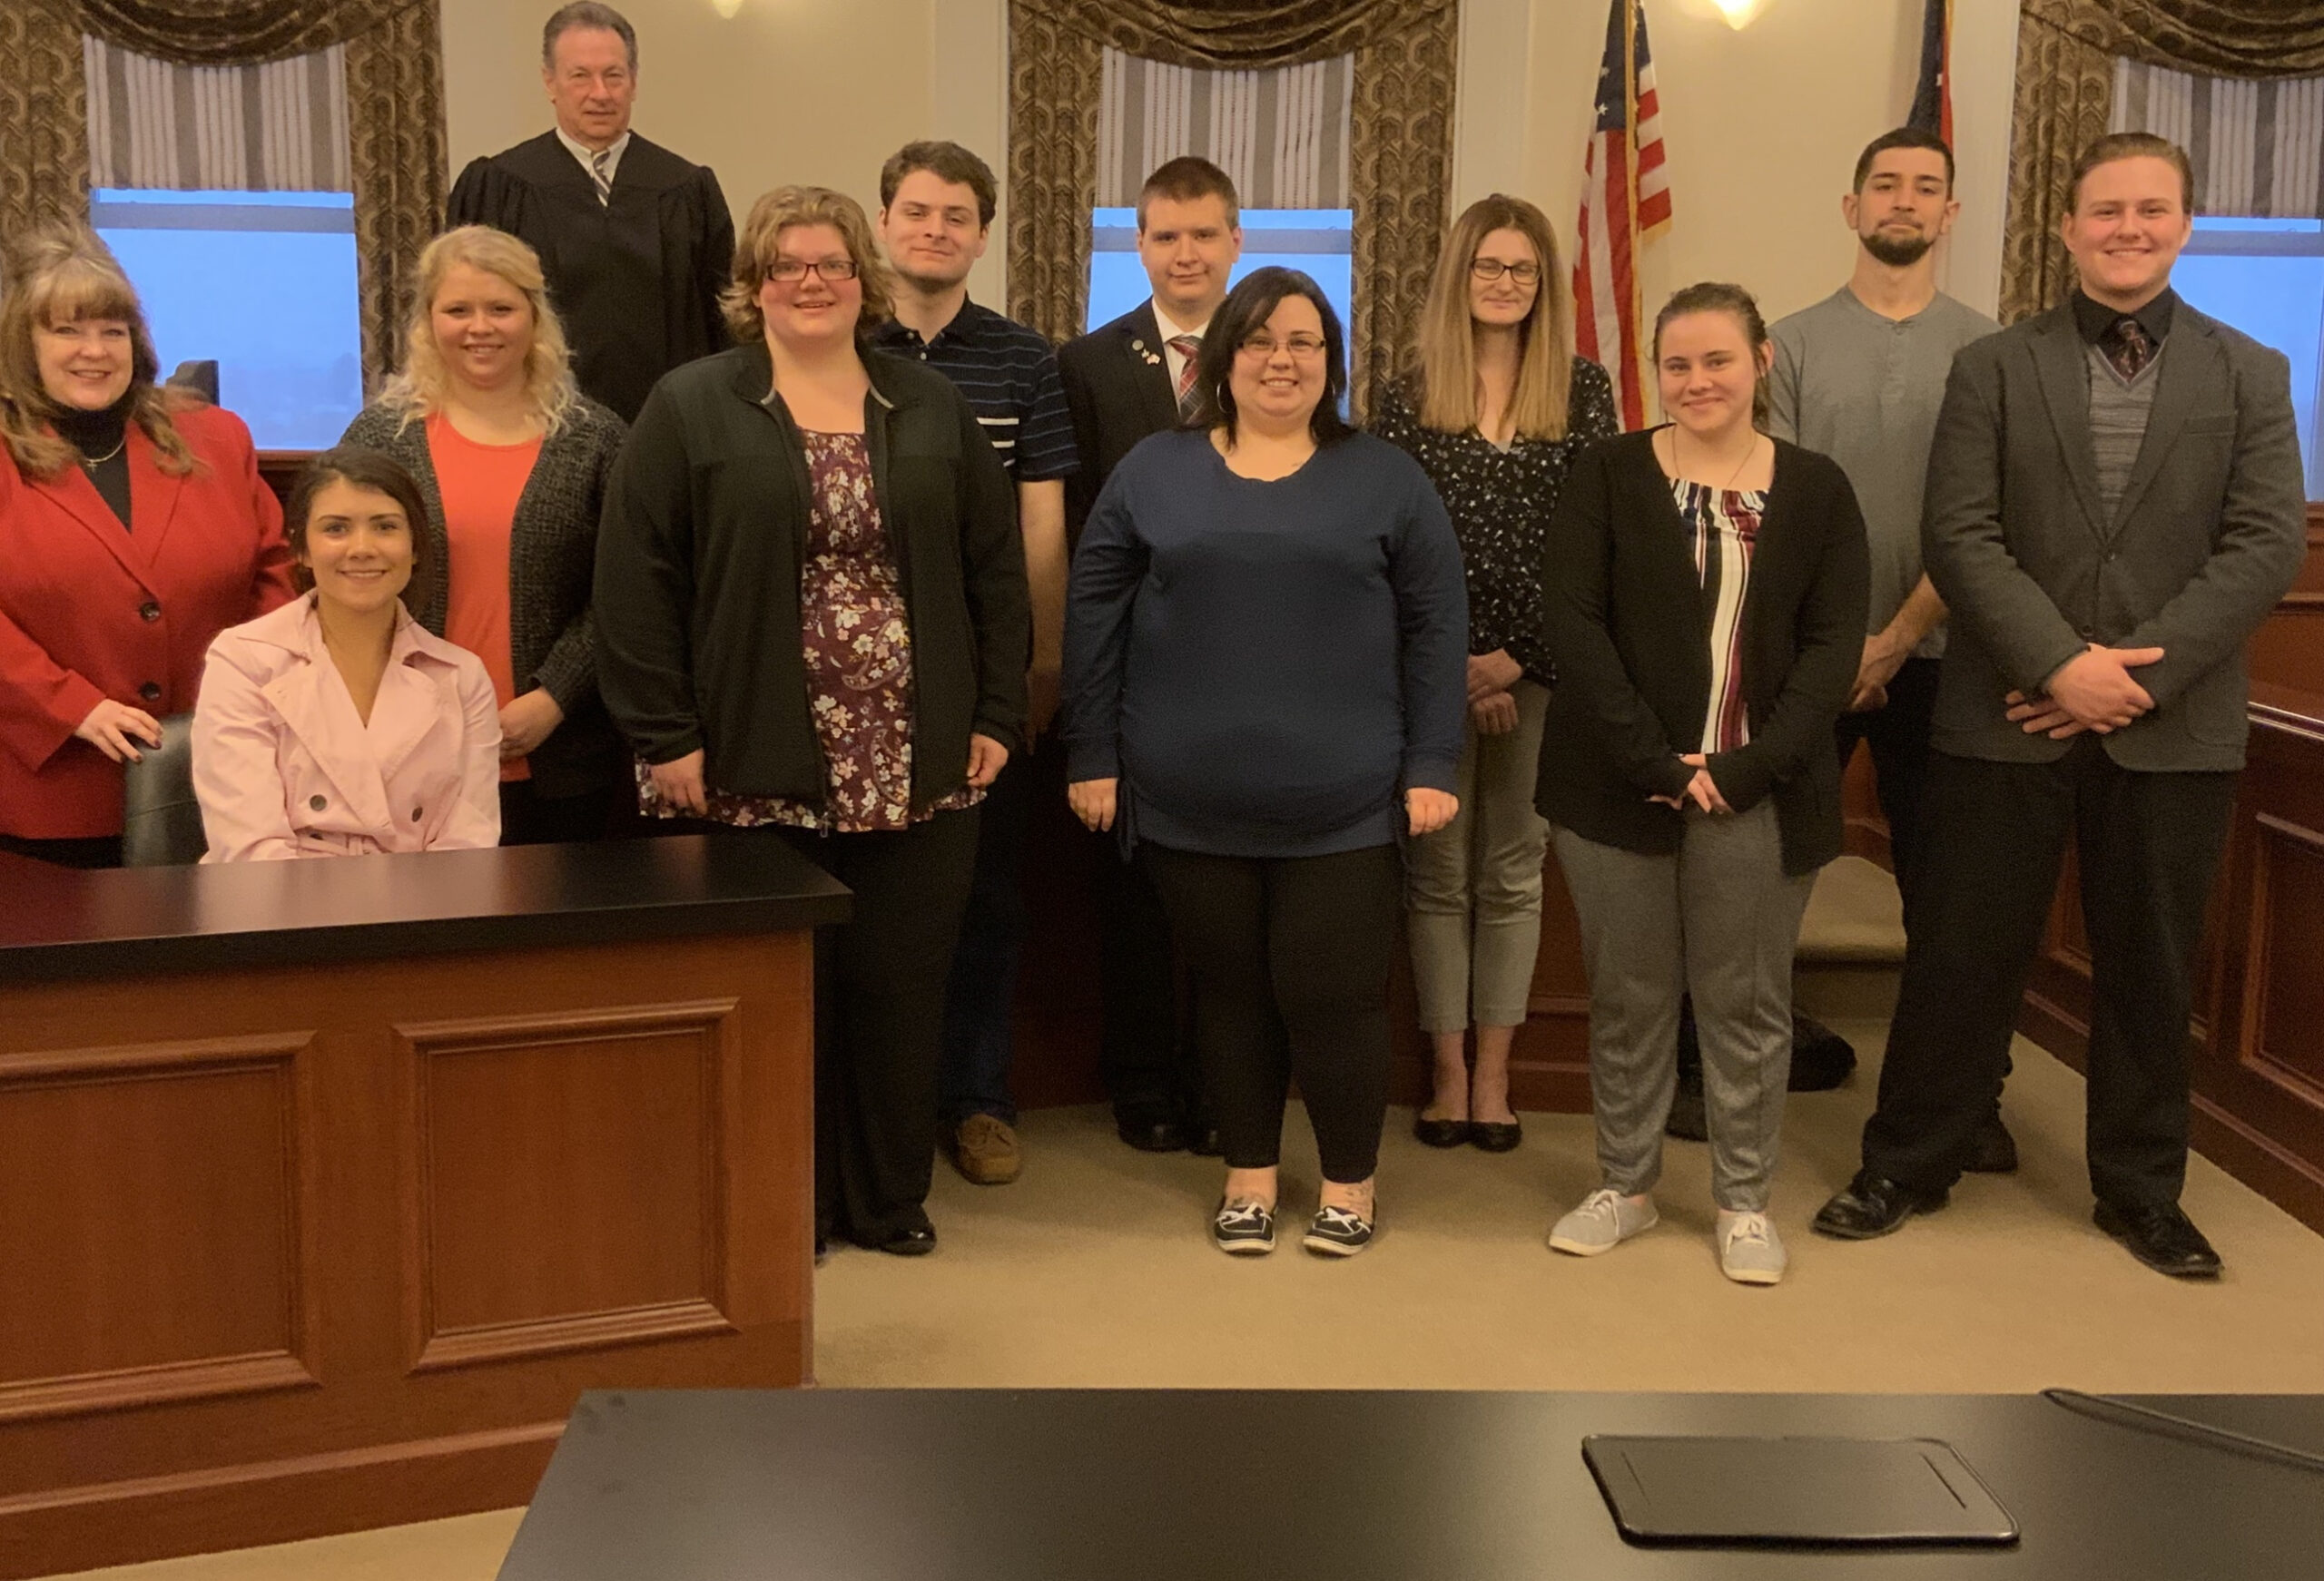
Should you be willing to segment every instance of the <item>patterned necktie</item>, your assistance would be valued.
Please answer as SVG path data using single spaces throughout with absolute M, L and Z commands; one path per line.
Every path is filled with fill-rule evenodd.
M 613 152 L 610 148 L 592 152 L 590 169 L 597 197 L 602 205 L 609 205 L 612 188 L 612 175 L 608 172 Z
M 1196 407 L 1196 363 L 1201 339 L 1197 335 L 1178 335 L 1167 340 L 1168 347 L 1181 356 L 1182 365 L 1177 379 L 1176 396 L 1181 419 L 1192 418 Z
M 2110 329 L 2106 352 L 2111 363 L 2125 380 L 2134 379 L 2142 369 L 2152 360 L 2155 350 L 2154 344 L 2139 320 L 2127 315 L 2119 319 Z

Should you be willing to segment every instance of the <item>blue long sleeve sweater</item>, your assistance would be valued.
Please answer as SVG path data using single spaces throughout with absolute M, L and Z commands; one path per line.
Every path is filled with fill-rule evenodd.
M 1071 780 L 1117 778 L 1127 838 L 1206 854 L 1272 859 L 1327 855 L 1394 841 L 1402 826 L 1401 791 L 1415 786 L 1452 791 L 1464 732 L 1468 613 L 1458 540 L 1425 473 L 1401 449 L 1360 433 L 1323 448 L 1294 476 L 1269 483 L 1236 477 L 1201 432 L 1168 432 L 1144 440 L 1114 471 L 1094 507 L 1073 560 L 1064 652 L 1065 735 Z

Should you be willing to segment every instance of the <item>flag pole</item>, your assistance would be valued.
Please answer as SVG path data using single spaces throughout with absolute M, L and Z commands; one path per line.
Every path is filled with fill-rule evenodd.
M 1650 361 L 1644 354 L 1646 345 L 1642 295 L 1643 236 L 1640 221 L 1639 182 L 1642 130 L 1636 54 L 1638 16 L 1641 0 L 1623 0 L 1624 93 L 1628 149 L 1625 160 L 1625 196 L 1631 260 L 1630 274 L 1631 321 L 1637 342 L 1629 353 L 1631 378 L 1637 381 L 1642 422 L 1648 416 Z

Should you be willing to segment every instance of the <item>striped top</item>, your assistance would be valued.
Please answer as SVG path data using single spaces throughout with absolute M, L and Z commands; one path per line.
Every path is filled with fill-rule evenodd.
M 875 349 L 923 362 L 943 374 L 962 392 L 1014 482 L 1022 483 L 1060 478 L 1079 468 L 1070 419 L 1053 349 L 1039 332 L 971 301 L 965 301 L 957 315 L 931 339 L 894 319 L 876 326 L 868 338 Z
M 1748 593 L 1751 560 L 1767 504 L 1767 492 L 1726 490 L 1682 479 L 1672 479 L 1673 495 L 1689 535 L 1690 551 L 1702 589 L 1709 636 L 1712 684 L 1698 751 L 1708 754 L 1738 750 L 1749 742 L 1749 728 L 1743 690 L 1741 657 L 1742 615 Z

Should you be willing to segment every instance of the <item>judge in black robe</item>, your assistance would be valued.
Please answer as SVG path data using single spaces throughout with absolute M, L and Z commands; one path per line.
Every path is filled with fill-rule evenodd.
M 486 224 L 518 237 L 537 250 L 573 350 L 581 390 L 631 422 L 662 374 L 732 344 L 717 301 L 731 275 L 735 238 L 731 215 L 714 174 L 631 133 L 615 170 L 609 202 L 600 203 L 589 174 L 553 130 L 497 154 L 472 161 L 461 172 L 448 200 L 448 224 Z

